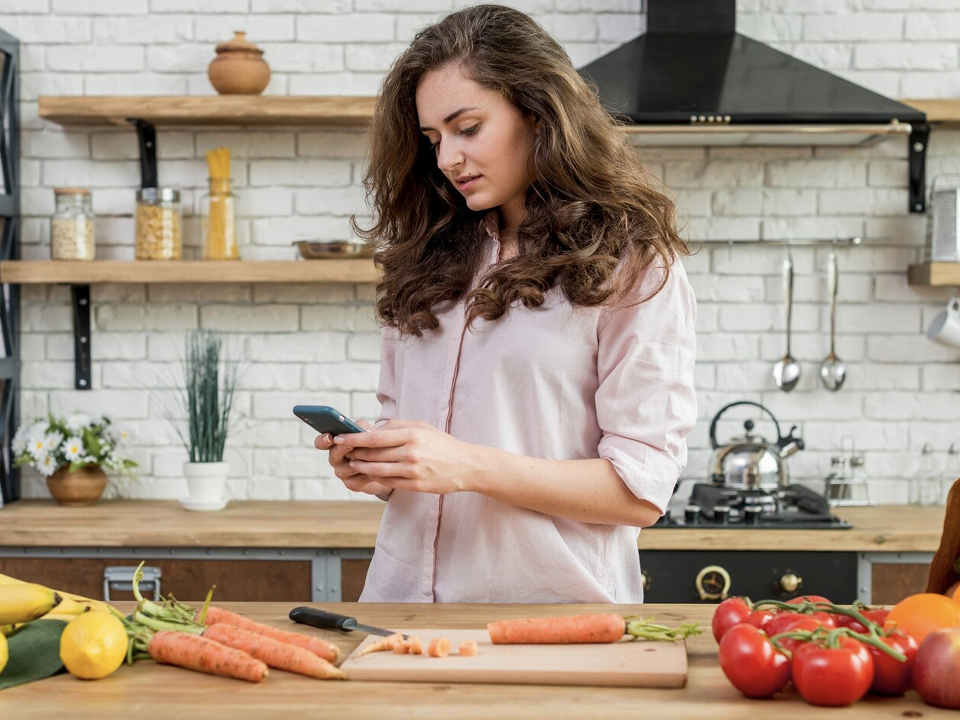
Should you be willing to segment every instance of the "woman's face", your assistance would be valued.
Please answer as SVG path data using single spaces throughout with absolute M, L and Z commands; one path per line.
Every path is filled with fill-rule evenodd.
M 514 230 L 523 218 L 525 193 L 532 180 L 527 168 L 535 135 L 535 123 L 533 117 L 526 117 L 496 91 L 485 88 L 464 75 L 459 64 L 451 64 L 424 74 L 417 88 L 416 101 L 420 129 L 433 145 L 439 168 L 451 183 L 464 197 L 469 208 L 476 211 L 500 207 L 503 217 L 503 230 Z

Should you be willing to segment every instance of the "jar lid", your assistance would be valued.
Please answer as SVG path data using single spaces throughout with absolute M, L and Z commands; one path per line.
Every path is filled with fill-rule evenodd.
M 180 192 L 172 188 L 142 188 L 137 191 L 136 196 L 137 202 L 180 202 Z
M 68 187 L 64 187 L 60 188 L 54 188 L 55 195 L 89 195 L 90 191 L 86 189 L 82 188 Z
M 255 52 L 262 55 L 263 51 L 255 44 L 247 40 L 245 31 L 234 31 L 234 38 L 217 45 L 216 50 L 217 53 L 240 51 L 247 52 Z

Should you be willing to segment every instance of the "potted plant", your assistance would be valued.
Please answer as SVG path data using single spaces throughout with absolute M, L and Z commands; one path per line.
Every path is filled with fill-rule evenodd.
M 219 510 L 226 506 L 226 483 L 228 464 L 223 459 L 233 404 L 239 380 L 238 364 L 225 357 L 222 336 L 208 331 L 194 331 L 187 335 L 183 365 L 184 381 L 181 398 L 185 416 L 181 421 L 173 424 L 187 452 L 188 461 L 183 464 L 189 495 L 180 500 L 185 509 L 205 511 Z
M 58 504 L 66 506 L 83 506 L 95 504 L 107 485 L 107 470 L 132 476 L 137 463 L 121 455 L 119 451 L 127 438 L 126 432 L 115 430 L 109 417 L 93 417 L 79 412 L 66 417 L 50 414 L 46 419 L 38 418 L 32 423 L 21 425 L 12 442 L 15 467 L 26 465 L 34 468 L 45 477 L 48 488 Z

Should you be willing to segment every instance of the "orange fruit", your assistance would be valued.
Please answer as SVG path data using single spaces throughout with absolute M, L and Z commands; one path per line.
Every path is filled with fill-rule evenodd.
M 960 601 L 960 582 L 957 582 L 948 590 L 946 594 L 956 601 Z
M 918 644 L 922 643 L 926 636 L 935 630 L 948 627 L 960 627 L 960 602 L 944 595 L 931 593 L 922 593 L 906 597 L 892 608 L 884 624 L 885 629 L 895 626 L 900 630 L 912 636 Z

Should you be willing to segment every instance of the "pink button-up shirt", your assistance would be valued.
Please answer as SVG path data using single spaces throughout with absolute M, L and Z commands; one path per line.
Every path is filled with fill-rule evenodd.
M 693 378 L 695 355 L 695 298 L 680 262 L 673 265 L 664 289 L 642 304 L 596 307 L 573 307 L 556 288 L 548 292 L 545 303 L 536 310 L 515 306 L 496 322 L 477 320 L 468 330 L 462 301 L 438 315 L 440 326 L 418 338 L 384 330 L 379 396 L 383 407 L 378 423 L 393 418 L 424 421 L 464 441 L 524 455 L 557 460 L 605 457 L 635 495 L 664 510 L 687 458 L 685 437 L 697 418 Z M 643 598 L 638 547 L 639 528 L 579 522 L 518 507 L 470 491 L 441 495 L 394 490 L 387 502 L 361 601 L 382 602 L 420 602 L 639 603 Z M 663 275 L 654 267 L 641 278 L 633 298 L 647 297 Z M 499 258 L 500 246 L 496 232 L 487 231 L 484 271 Z

